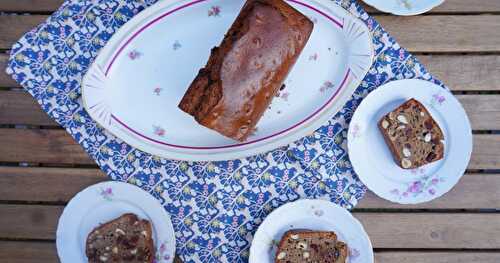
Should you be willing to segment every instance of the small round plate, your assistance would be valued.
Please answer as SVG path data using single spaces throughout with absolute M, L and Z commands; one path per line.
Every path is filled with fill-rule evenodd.
M 416 15 L 421 14 L 427 12 L 443 3 L 445 0 L 362 0 L 367 4 L 381 11 L 397 15 L 406 16 Z
M 274 262 L 277 246 L 283 235 L 287 231 L 293 229 L 302 229 L 324 231 L 334 231 L 337 235 L 339 240 L 345 242 L 349 248 L 348 262 L 353 263 L 370 263 L 374 262 L 373 249 L 369 238 L 360 222 L 356 219 L 345 209 L 329 201 L 304 199 L 283 205 L 268 215 L 258 229 L 254 237 L 250 251 L 249 263 L 270 263 Z
M 467 115 L 460 103 L 450 92 L 435 84 L 424 80 L 410 79 L 390 82 L 370 93 L 362 102 L 357 109 L 352 119 L 348 133 L 348 151 L 354 169 L 363 183 L 372 191 L 382 198 L 401 204 L 415 204 L 429 201 L 441 196 L 450 190 L 459 180 L 463 174 L 469 162 L 472 150 L 472 136 L 471 127 Z M 396 163 L 378 128 L 377 123 L 384 115 L 393 110 L 410 98 L 414 98 L 424 105 L 443 131 L 445 148 L 444 158 L 440 160 L 416 169 L 406 170 L 399 167 Z
M 173 262 L 175 250 L 175 239 L 173 227 L 168 214 L 158 201 L 152 196 L 138 187 L 126 183 L 118 182 L 103 182 L 89 187 L 78 193 L 69 203 L 65 208 L 59 220 L 57 231 L 57 249 L 60 261 L 63 263 L 68 262 L 74 263 L 83 262 L 88 262 L 85 252 L 86 239 L 88 235 L 93 229 L 101 224 L 114 219 L 125 213 L 135 213 L 139 218 L 149 220 L 152 224 L 156 253 L 156 262 L 167 263 Z

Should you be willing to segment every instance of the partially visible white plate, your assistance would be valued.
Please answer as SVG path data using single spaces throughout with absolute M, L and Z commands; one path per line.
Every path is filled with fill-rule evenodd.
M 421 14 L 427 12 L 443 3 L 445 0 L 362 0 L 367 4 L 381 11 L 397 15 L 408 16 Z
M 324 231 L 334 231 L 337 235 L 339 240 L 345 242 L 349 248 L 348 262 L 353 263 L 371 263 L 374 261 L 373 250 L 370 239 L 359 221 L 355 218 L 345 209 L 329 201 L 321 200 L 304 199 L 283 205 L 267 216 L 258 229 L 253 239 L 250 251 L 249 263 L 270 263 L 274 262 L 277 245 L 286 231 L 293 229 L 302 229 Z
M 88 262 L 85 252 L 86 239 L 88 235 L 93 229 L 101 224 L 114 219 L 125 213 L 135 213 L 139 218 L 149 220 L 152 225 L 156 251 L 156 262 L 161 263 L 168 263 L 173 262 L 175 251 L 175 237 L 173 227 L 168 214 L 158 201 L 152 196 L 138 187 L 126 183 L 118 182 L 103 182 L 89 187 L 78 193 L 69 203 L 65 208 L 59 220 L 56 236 L 57 236 L 57 249 L 60 261 L 63 263 L 84 263 Z
M 472 150 L 472 135 L 470 123 L 465 111 L 457 99 L 450 92 L 435 84 L 424 80 L 409 79 L 390 82 L 370 93 L 362 102 L 357 109 L 352 119 L 348 133 L 348 146 L 349 156 L 355 171 L 361 180 L 369 189 L 382 198 L 395 202 L 405 204 L 414 204 L 429 201 L 441 196 L 450 190 L 457 183 L 464 173 L 469 162 Z M 441 128 L 444 134 L 445 153 L 443 159 L 413 170 L 406 170 L 399 167 L 393 159 L 392 155 L 379 130 L 377 123 L 383 116 L 410 98 L 414 98 L 424 105 Z
M 269 151 L 292 142 L 312 132 L 326 122 L 344 106 L 371 66 L 373 59 L 373 50 L 371 33 L 365 23 L 331 1 L 321 0 L 287 0 L 290 4 L 309 17 L 315 23 L 313 32 L 306 46 L 285 82 L 286 87 L 273 102 L 258 124 L 256 132 L 244 143 L 234 141 L 198 124 L 191 116 L 178 109 L 177 105 L 200 68 L 204 66 L 213 47 L 219 45 L 226 32 L 238 14 L 245 0 L 174 0 L 161 1 L 137 15 L 116 32 L 99 54 L 85 76 L 82 83 L 83 103 L 90 116 L 103 127 L 132 146 L 161 157 L 193 161 L 226 160 L 249 156 Z

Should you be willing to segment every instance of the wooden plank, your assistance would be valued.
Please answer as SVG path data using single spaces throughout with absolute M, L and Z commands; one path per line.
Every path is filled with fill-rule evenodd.
M 500 30 L 497 29 L 500 22 L 500 16 L 494 15 L 482 15 L 480 16 L 418 16 L 408 17 L 386 16 L 376 16 L 376 18 L 387 31 L 398 40 L 399 44 L 412 52 L 500 52 Z
M 0 124 L 22 124 L 33 125 L 58 126 L 58 124 L 54 121 L 45 113 L 41 110 L 37 102 L 27 93 L 23 91 L 0 91 Z M 456 97 L 460 100 L 467 112 L 472 125 L 473 130 L 500 130 L 500 95 L 459 95 Z
M 32 96 L 26 92 L 22 91 L 0 91 L 0 124 L 23 124 L 34 125 L 57 126 L 59 125 L 49 117 L 46 113 L 42 111 L 38 103 L 34 100 Z
M 445 248 L 462 249 L 500 249 L 500 214 L 465 214 L 443 213 L 436 214 L 428 213 L 353 213 L 362 222 L 369 235 L 375 248 L 391 248 L 412 249 L 416 248 L 439 249 Z M 0 238 L 21 238 L 34 240 L 38 239 L 51 240 L 55 239 L 55 233 L 58 219 L 63 210 L 63 206 L 19 205 L 0 205 Z
M 0 49 L 10 49 L 14 42 L 18 40 L 22 35 L 44 21 L 48 17 L 43 15 L 0 15 Z
M 496 55 L 417 55 L 418 59 L 427 67 L 428 71 L 446 84 L 451 90 L 462 90 L 466 91 L 471 90 L 500 90 L 500 66 L 500 56 Z
M 369 190 L 366 195 L 360 202 L 356 209 L 391 209 L 395 208 L 400 209 L 500 209 L 500 185 L 500 174 L 466 174 L 452 190 L 443 196 L 433 201 L 415 205 L 403 205 L 390 202 L 379 197 Z
M 500 253 L 496 252 L 420 252 L 421 251 L 413 252 L 400 251 L 396 252 L 375 252 L 375 262 L 386 263 L 467 263 L 471 262 L 492 263 L 496 263 L 500 262 Z M 7 262 L 28 263 L 48 263 L 59 262 L 58 259 L 55 243 L 30 241 L 0 241 L 0 257 Z M 182 262 L 179 259 L 178 263 Z
M 72 164 L 95 164 L 77 143 L 63 130 L 13 129 L 0 129 L 0 162 L 22 162 Z M 474 135 L 474 149 L 468 169 L 500 169 L 500 152 L 496 149 L 500 148 L 500 135 L 480 134 L 482 135 Z
M 7 162 L 53 163 L 64 164 L 95 164 L 79 145 L 73 139 L 65 130 L 49 130 L 27 129 L 0 129 L 0 155 L 0 161 Z
M 52 12 L 56 10 L 65 0 L 2 0 L 0 4 L 0 11 L 7 12 Z
M 412 51 L 419 52 L 500 52 L 500 32 L 497 25 L 500 24 L 500 16 L 494 15 L 482 15 L 478 16 L 458 15 L 421 16 L 407 17 L 385 16 L 374 16 L 388 31 L 399 40 L 401 45 Z M 36 25 L 45 20 L 48 16 L 40 15 L 22 16 L 0 15 L 0 49 L 9 49 L 16 40 L 25 32 L 29 31 Z
M 476 0 L 473 5 L 469 0 L 448 0 L 441 5 L 431 10 L 426 14 L 457 13 L 477 13 L 500 12 L 500 2 L 496 0 Z M 62 4 L 63 0 L 3 0 L 0 4 L 0 11 L 9 12 L 50 12 L 55 10 Z M 378 14 L 382 12 L 367 6 L 363 4 L 368 12 Z
M 448 14 L 459 13 L 461 14 L 466 13 L 470 14 L 477 13 L 495 13 L 500 12 L 500 1 L 496 0 L 476 0 L 472 5 L 470 0 L 448 0 L 439 6 L 431 10 L 427 14 L 441 14 L 445 13 Z M 382 12 L 375 9 L 363 3 L 366 11 L 372 14 L 378 14 Z
M 8 167 L 0 167 L 0 185 L 5 186 L 0 188 L 0 199 L 3 201 L 34 201 L 57 202 L 67 202 L 77 193 L 88 186 L 107 180 L 107 176 L 99 169 L 56 168 L 48 168 Z
M 5 70 L 7 66 L 8 60 L 8 56 L 9 55 L 0 53 L 0 87 L 19 87 L 20 85 L 13 80 L 10 76 L 6 74 Z
M 467 214 L 441 213 L 437 214 L 427 213 L 354 213 L 353 215 L 361 221 L 372 241 L 374 248 L 392 248 L 411 249 L 415 248 L 438 249 L 446 248 L 461 249 L 496 249 L 500 248 L 500 214 Z
M 500 253 L 496 252 L 462 252 L 458 251 L 454 252 L 381 252 L 375 253 L 375 262 L 382 263 L 468 263 L 472 262 L 491 263 L 496 263 L 500 262 Z
M 86 187 L 101 181 L 107 180 L 106 175 L 99 169 L 48 168 L 33 167 L 0 167 L 0 185 L 9 186 L 0 188 L 0 201 L 22 201 L 67 202 L 78 192 Z M 356 209 L 500 209 L 500 174 L 467 174 L 460 181 L 450 192 L 439 198 L 433 201 L 416 205 L 402 205 L 393 203 L 380 198 L 370 192 L 362 199 Z
M 5 262 L 28 263 L 49 263 L 60 262 L 57 255 L 56 244 L 52 242 L 29 242 L 7 241 L 0 241 L 0 258 Z
M 0 239 L 4 238 L 21 239 L 31 239 L 54 240 L 55 237 L 58 220 L 64 208 L 63 206 L 23 205 L 0 205 Z

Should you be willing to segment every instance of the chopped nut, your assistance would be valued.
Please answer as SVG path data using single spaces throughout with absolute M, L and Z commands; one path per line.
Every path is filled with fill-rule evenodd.
M 105 262 L 109 259 L 108 258 L 104 256 L 100 256 L 99 259 L 101 262 Z
M 121 235 L 125 235 L 126 234 L 122 229 L 118 228 L 116 228 L 115 232 L 121 234 Z
M 304 242 L 300 242 L 297 244 L 297 248 L 304 250 L 307 250 L 308 245 L 306 245 L 308 244 Z
M 118 252 L 118 247 L 114 246 L 116 247 L 113 247 L 112 252 L 115 254 L 119 253 Z
M 426 134 L 424 138 L 425 143 L 426 142 L 430 142 L 432 138 L 431 133 L 430 132 Z
M 410 168 L 412 164 L 410 160 L 405 158 L 403 158 L 401 162 L 403 168 Z
M 105 248 L 106 251 L 109 251 L 110 249 L 109 245 L 108 247 L 107 245 Z
M 399 127 L 398 125 L 397 130 L 405 129 L 406 126 L 402 125 L 400 126 Z
M 306 252 L 303 253 L 303 258 L 306 259 L 310 257 L 310 253 L 306 251 Z
M 405 157 L 409 157 L 411 156 L 411 152 L 410 149 L 409 149 L 405 147 L 402 152 Z
M 290 239 L 296 240 L 300 237 L 299 236 L 298 234 L 294 234 L 290 236 L 292 238 Z
M 278 260 L 281 260 L 285 258 L 286 256 L 286 252 L 280 252 L 277 257 Z
M 395 118 L 395 113 L 394 112 L 390 112 L 389 115 L 389 119 L 394 120 Z
M 424 117 L 425 115 L 425 114 L 422 110 L 420 113 L 420 116 Z
M 404 124 L 408 124 L 408 122 L 407 118 L 403 115 L 399 115 L 397 118 L 398 121 Z
M 381 124 L 383 129 L 387 129 L 389 126 L 389 122 L 384 119 Z
M 141 234 L 145 237 L 146 237 L 147 239 L 148 235 L 147 231 L 143 230 L 142 232 L 141 230 Z
M 136 248 L 132 250 L 129 252 L 133 255 L 137 254 L 137 248 Z

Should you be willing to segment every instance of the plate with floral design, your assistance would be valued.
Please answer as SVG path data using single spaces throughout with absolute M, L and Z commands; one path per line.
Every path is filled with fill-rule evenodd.
M 427 12 L 443 3 L 445 0 L 362 0 L 367 4 L 381 11 L 397 15 L 408 16 L 421 14 Z
M 307 44 L 285 82 L 283 88 L 260 120 L 254 133 L 244 142 L 237 142 L 199 124 L 190 116 L 176 107 L 198 72 L 205 64 L 213 47 L 218 46 L 243 5 L 245 0 L 177 0 L 172 1 L 161 1 L 137 15 L 117 31 L 100 52 L 83 79 L 82 88 L 83 104 L 90 116 L 105 129 L 134 147 L 149 153 L 171 159 L 197 161 L 237 159 L 269 151 L 288 144 L 311 133 L 325 123 L 343 107 L 372 65 L 374 52 L 371 33 L 366 24 L 333 2 L 322 0 L 286 0 L 291 5 L 314 21 L 314 29 Z
M 275 261 L 277 246 L 283 235 L 287 230 L 298 229 L 322 231 L 334 231 L 340 241 L 346 243 L 349 249 L 348 263 L 370 263 L 374 262 L 373 248 L 370 240 L 362 225 L 357 219 L 352 216 L 350 212 L 334 203 L 325 200 L 313 199 L 305 199 L 286 204 L 280 207 L 267 216 L 259 227 L 253 238 L 250 250 L 249 263 L 271 263 Z
M 357 109 L 350 124 L 348 134 L 348 146 L 349 156 L 355 171 L 363 183 L 378 196 L 391 201 L 404 204 L 415 204 L 429 201 L 441 196 L 450 190 L 459 180 L 463 175 L 469 162 L 472 150 L 472 135 L 470 123 L 466 113 L 459 101 L 447 90 L 429 81 L 414 79 L 409 79 L 390 82 L 373 91 L 365 98 Z M 393 159 L 392 155 L 377 125 L 382 116 L 393 110 L 410 98 L 414 98 L 424 105 L 443 131 L 445 148 L 443 159 L 415 169 L 407 170 L 400 168 Z
M 64 210 L 59 220 L 56 236 L 57 249 L 59 258 L 61 262 L 81 263 L 88 262 L 85 252 L 86 239 L 89 233 L 95 228 L 126 213 L 135 213 L 139 218 L 149 220 L 152 225 L 155 248 L 155 263 L 168 263 L 173 262 L 175 251 L 175 239 L 174 230 L 169 216 L 158 200 L 140 188 L 133 185 L 121 182 L 104 182 L 93 185 L 83 190 L 73 197 Z

